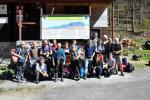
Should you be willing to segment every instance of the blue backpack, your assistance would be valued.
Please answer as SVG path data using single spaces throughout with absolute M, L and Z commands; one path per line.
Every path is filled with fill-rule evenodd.
M 122 62 L 124 65 L 128 65 L 128 59 L 127 58 L 123 58 L 122 61 Z

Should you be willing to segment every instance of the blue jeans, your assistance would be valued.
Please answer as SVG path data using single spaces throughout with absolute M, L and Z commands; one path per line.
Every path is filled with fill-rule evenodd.
M 90 59 L 85 59 L 85 75 L 87 75 L 89 73 L 90 74 L 92 70 L 92 60 Z
M 100 62 L 99 66 L 97 66 L 95 72 L 96 70 L 96 76 L 98 76 L 102 75 L 103 66 L 103 62 Z
M 18 81 L 24 79 L 24 63 L 19 63 L 17 67 L 17 72 L 16 77 Z

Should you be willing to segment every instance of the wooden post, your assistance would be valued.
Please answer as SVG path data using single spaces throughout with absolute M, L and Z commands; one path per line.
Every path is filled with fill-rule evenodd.
M 114 38 L 114 0 L 112 2 L 112 41 Z
M 22 38 L 22 12 L 20 8 L 19 13 L 19 40 L 21 44 Z

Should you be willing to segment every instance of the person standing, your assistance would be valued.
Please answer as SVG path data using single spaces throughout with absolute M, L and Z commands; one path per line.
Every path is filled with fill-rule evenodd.
M 97 51 L 98 42 L 99 40 L 98 36 L 98 33 L 95 32 L 94 35 L 93 41 L 93 45 Z
M 111 38 L 108 38 L 108 42 L 104 45 L 105 49 L 105 53 L 104 58 L 105 62 L 107 62 L 109 58 L 109 54 L 113 52 L 113 43 Z
M 47 58 L 51 57 L 52 53 L 52 50 L 50 44 L 48 40 L 43 40 L 42 43 L 41 52 L 40 50 L 40 55 L 44 57 L 45 59 L 49 59 Z
M 78 56 L 78 51 L 75 46 L 75 45 L 72 46 L 71 57 L 71 65 L 73 72 L 73 78 L 74 80 L 77 76 L 77 80 L 80 80 L 80 74 L 79 69 L 80 69 L 78 61 L 79 55 Z
M 61 48 L 61 43 L 59 43 L 58 42 L 57 47 L 54 51 L 52 56 L 53 64 L 55 67 L 55 82 L 57 82 L 58 76 L 59 71 L 60 71 L 61 77 L 61 81 L 63 82 L 64 81 L 63 76 L 63 66 L 64 66 L 66 61 L 66 57 L 65 54 L 64 49 Z
M 118 69 L 120 69 L 121 73 L 121 76 L 124 76 L 122 65 L 121 59 L 120 55 L 121 56 L 122 49 L 123 51 L 122 45 L 119 41 L 119 38 L 115 38 L 113 48 L 113 56 L 116 61 L 115 67 L 117 71 L 115 72 L 118 73 Z
M 64 48 L 66 56 L 67 55 L 71 54 L 70 53 L 69 44 L 68 42 L 65 42 L 65 47 Z
M 87 45 L 86 45 L 84 49 L 85 49 L 85 72 L 84 79 L 86 79 L 88 74 L 91 74 L 92 72 L 92 64 L 93 58 L 95 54 L 95 48 L 92 43 L 92 40 L 89 40 Z
M 27 50 L 25 48 L 25 42 L 22 41 L 19 48 L 16 49 L 17 55 L 16 55 L 18 58 L 18 62 L 17 71 L 17 75 L 16 76 L 17 80 L 19 83 L 24 80 L 24 74 L 25 64 L 27 60 L 28 56 Z
M 29 80 L 32 80 L 35 72 L 36 67 L 35 69 L 38 58 L 39 59 L 38 55 L 38 51 L 37 44 L 36 42 L 31 42 L 31 48 L 29 50 L 29 55 L 28 53 L 29 57 L 30 71 L 29 76 Z
M 57 47 L 57 41 L 58 40 L 54 39 L 51 47 L 52 48 L 52 52 L 54 52 L 54 51 Z

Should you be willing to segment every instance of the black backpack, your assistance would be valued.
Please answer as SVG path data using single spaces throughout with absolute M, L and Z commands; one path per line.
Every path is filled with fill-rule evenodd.
M 135 70 L 134 66 L 131 64 L 129 62 L 126 68 L 126 72 L 131 72 Z

